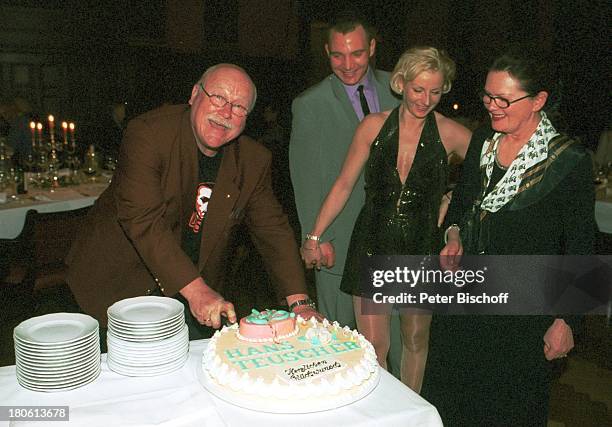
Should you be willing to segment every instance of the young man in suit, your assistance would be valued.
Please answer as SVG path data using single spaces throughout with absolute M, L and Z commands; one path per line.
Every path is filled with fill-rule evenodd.
M 229 255 L 228 244 L 233 230 L 242 222 L 246 223 L 255 244 L 266 263 L 279 296 L 283 296 L 291 309 L 304 317 L 319 316 L 308 297 L 297 246 L 286 216 L 273 194 L 270 176 L 270 152 L 242 133 L 248 115 L 256 102 L 256 87 L 242 68 L 229 64 L 219 64 L 208 69 L 193 87 L 189 104 L 163 107 L 144 114 L 130 122 L 121 146 L 117 170 L 109 187 L 96 202 L 89 215 L 83 231 L 77 238 L 68 257 L 69 272 L 67 281 L 81 309 L 106 324 L 106 310 L 112 303 L 125 298 L 148 294 L 175 296 L 188 305 L 186 313 L 191 339 L 210 337 L 213 328 L 220 328 L 223 316 L 235 323 L 236 317 L 233 304 L 223 298 L 225 261 Z
M 315 272 L 318 308 L 326 318 L 356 328 L 352 297 L 340 291 L 340 285 L 350 238 L 356 218 L 365 200 L 363 174 L 359 179 L 345 207 L 323 236 L 308 236 L 304 234 L 313 228 L 317 213 L 323 201 L 339 174 L 355 131 L 362 118 L 369 113 L 392 109 L 399 103 L 390 90 L 389 73 L 375 69 L 370 64 L 375 55 L 376 43 L 373 30 L 363 18 L 352 12 L 342 12 L 329 27 L 325 49 L 333 73 L 301 94 L 293 101 L 292 108 L 293 118 L 290 145 L 290 167 L 296 202 L 303 238 L 319 239 L 320 247 L 326 259 L 327 268 Z M 393 360 L 393 355 L 401 354 L 400 344 L 392 339 L 391 360 L 392 372 L 399 374 L 399 360 Z M 393 319 L 392 336 L 399 336 L 398 319 Z

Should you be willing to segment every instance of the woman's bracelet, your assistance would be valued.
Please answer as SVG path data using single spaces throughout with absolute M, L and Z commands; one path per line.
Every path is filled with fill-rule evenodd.
M 448 234 L 450 230 L 450 229 L 454 228 L 455 229 L 459 232 L 460 231 L 460 227 L 456 224 L 453 224 L 448 227 L 447 228 L 444 233 L 444 242 L 445 244 L 448 243 Z

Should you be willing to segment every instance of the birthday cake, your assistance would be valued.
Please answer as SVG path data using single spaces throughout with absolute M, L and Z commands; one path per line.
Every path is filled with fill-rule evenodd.
M 365 396 L 378 384 L 379 370 L 373 346 L 357 331 L 327 321 L 319 322 L 313 318 L 307 321 L 286 311 L 268 310 L 260 312 L 253 310 L 251 315 L 241 319 L 240 324 L 224 327 L 215 333 L 203 353 L 200 378 L 205 387 L 220 398 L 242 407 L 268 412 L 285 413 L 303 413 L 331 409 L 351 403 Z

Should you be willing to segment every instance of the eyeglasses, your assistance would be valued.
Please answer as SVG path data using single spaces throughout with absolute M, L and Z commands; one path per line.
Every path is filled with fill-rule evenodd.
M 503 97 L 493 96 L 483 91 L 482 91 L 480 95 L 484 103 L 488 105 L 493 101 L 499 108 L 504 109 L 508 108 L 512 104 L 527 98 L 532 97 L 532 95 L 526 95 L 517 99 L 510 101 Z
M 206 90 L 200 81 L 199 85 L 202 90 L 207 96 L 212 104 L 217 107 L 222 108 L 229 104 L 230 104 L 231 108 L 232 114 L 238 117 L 244 117 L 248 115 L 248 110 L 244 107 L 238 104 L 234 104 L 228 101 L 227 99 L 220 95 L 214 94 L 209 94 Z

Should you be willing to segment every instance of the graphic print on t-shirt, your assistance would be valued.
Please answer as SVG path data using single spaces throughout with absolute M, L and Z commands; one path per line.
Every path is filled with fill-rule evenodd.
M 212 195 L 214 184 L 213 182 L 206 182 L 199 184 L 196 193 L 195 209 L 191 216 L 189 223 L 189 227 L 193 230 L 194 233 L 199 233 L 202 222 L 207 212 L 208 208 L 208 204 Z

